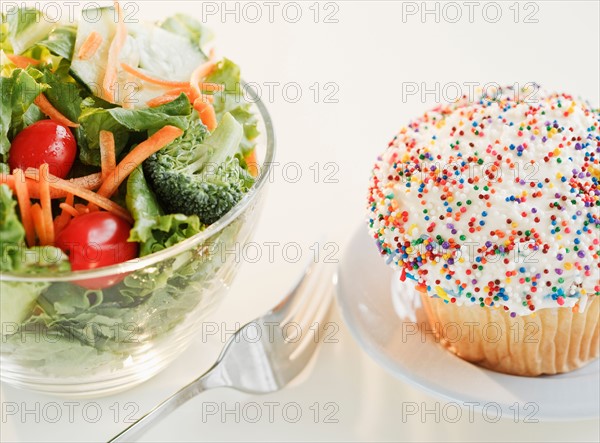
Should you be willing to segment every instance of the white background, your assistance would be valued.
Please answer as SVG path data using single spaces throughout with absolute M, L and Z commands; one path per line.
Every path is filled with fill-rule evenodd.
M 313 6 L 313 2 L 300 2 L 301 17 L 295 24 L 296 9 L 274 1 L 273 23 L 269 21 L 268 5 L 258 2 L 263 18 L 252 24 L 257 10 L 238 4 L 239 12 L 222 16 L 223 2 L 178 2 L 139 2 L 138 17 L 156 19 L 181 11 L 204 21 L 215 31 L 218 54 L 230 57 L 242 66 L 244 78 L 264 86 L 262 95 L 273 117 L 278 139 L 278 162 L 300 164 L 302 178 L 293 184 L 295 169 L 278 168 L 255 240 L 259 242 L 298 242 L 308 260 L 311 245 L 323 235 L 340 246 L 339 259 L 350 235 L 362 223 L 370 165 L 399 128 L 434 103 L 455 95 L 456 90 L 443 86 L 455 81 L 467 94 L 469 82 L 509 84 L 537 82 L 549 89 L 566 91 L 599 105 L 599 7 L 597 2 L 560 2 L 498 3 L 502 17 L 492 24 L 497 10 L 479 1 L 470 24 L 467 5 L 457 1 L 463 16 L 457 23 L 450 23 L 457 11 L 439 2 L 439 24 L 434 14 L 403 16 L 402 2 L 338 2 Z M 466 409 L 460 421 L 451 424 L 441 413 L 445 404 L 388 375 L 358 348 L 335 311 L 331 320 L 341 325 L 334 344 L 324 344 L 314 366 L 292 387 L 274 395 L 255 397 L 227 390 L 208 392 L 188 403 L 146 435 L 147 441 L 377 440 L 382 441 L 519 441 L 600 440 L 598 420 L 570 423 L 523 423 L 523 418 L 505 417 L 496 423 L 489 423 L 477 412 L 471 420 Z M 2 385 L 2 406 L 16 403 L 20 410 L 40 408 L 40 413 L 2 417 L 1 441 L 104 441 L 125 426 L 124 415 L 136 408 L 136 417 L 204 371 L 218 355 L 222 340 L 198 338 L 194 346 L 158 377 L 137 388 L 109 398 L 81 401 L 75 407 L 74 423 L 70 423 L 65 400 L 32 394 Z M 262 314 L 282 296 L 302 267 L 300 263 L 288 263 L 279 251 L 272 264 L 266 255 L 259 262 L 245 264 L 226 302 L 212 320 L 233 326 Z M 244 405 L 257 401 L 263 416 L 255 425 L 244 419 Z M 64 415 L 55 425 L 44 419 L 43 410 L 56 401 Z M 402 406 L 414 401 L 420 411 L 438 409 L 440 413 L 402 417 Z M 409 84 L 432 91 L 439 85 L 439 94 L 402 94 Z M 298 403 L 303 415 L 298 423 L 292 423 L 294 409 L 283 415 L 283 406 Z M 93 417 L 95 410 L 92 400 L 98 403 L 103 416 L 96 424 L 84 419 L 83 408 Z M 337 164 L 336 183 L 325 183 L 324 173 L 334 171 L 328 161 Z M 294 103 L 294 86 L 288 86 L 286 99 L 283 86 L 295 82 L 303 95 Z M 270 424 L 266 402 L 279 402 Z M 335 103 L 326 103 L 324 94 L 334 91 L 329 83 L 335 83 Z M 324 423 L 326 414 L 333 411 L 338 423 Z M 271 98 L 265 84 L 277 81 Z M 325 15 L 333 12 L 336 23 L 325 23 Z M 537 23 L 525 23 L 525 15 L 532 13 Z M 219 409 L 217 415 L 207 416 L 207 407 Z M 240 409 L 240 418 L 222 411 Z M 315 103 L 315 83 L 319 83 L 320 95 Z M 256 410 L 245 409 L 246 415 L 253 419 Z M 314 403 L 321 412 L 315 424 Z M 234 11 L 235 3 L 227 3 L 227 8 Z M 521 12 L 515 24 L 515 8 Z M 421 1 L 412 4 L 422 10 Z M 315 10 L 321 11 L 315 24 Z M 322 170 L 316 181 L 315 169 Z M 437 8 L 433 1 L 426 8 Z M 206 14 L 216 8 L 217 15 Z

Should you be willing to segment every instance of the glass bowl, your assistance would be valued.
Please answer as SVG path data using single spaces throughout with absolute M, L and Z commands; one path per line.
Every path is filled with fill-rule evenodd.
M 154 376 L 185 350 L 199 330 L 203 319 L 219 305 L 236 275 L 241 259 L 234 251 L 241 250 L 252 234 L 258 219 L 273 163 L 275 144 L 273 128 L 268 112 L 255 91 L 245 86 L 245 95 L 252 103 L 259 120 L 260 137 L 257 146 L 260 173 L 253 188 L 230 212 L 202 232 L 167 249 L 135 260 L 95 270 L 74 272 L 49 278 L 0 273 L 0 298 L 15 296 L 27 298 L 28 312 L 16 313 L 8 309 L 1 310 L 0 379 L 13 386 L 50 394 L 72 397 L 87 397 L 111 394 L 134 386 Z M 121 282 L 101 291 L 88 290 L 77 284 L 96 279 Z M 46 313 L 53 312 L 52 320 Z

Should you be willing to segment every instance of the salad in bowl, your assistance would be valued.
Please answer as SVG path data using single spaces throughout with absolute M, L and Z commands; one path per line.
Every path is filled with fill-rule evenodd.
M 64 395 L 96 395 L 124 389 L 153 376 L 184 350 L 197 331 L 202 319 L 218 304 L 231 283 L 240 260 L 231 251 L 248 240 L 256 223 L 274 150 L 274 138 L 269 116 L 256 94 L 241 83 L 239 66 L 227 58 L 220 59 L 202 49 L 211 34 L 199 23 L 185 15 L 176 15 L 159 23 L 127 23 L 118 1 L 111 7 L 83 10 L 78 24 L 52 23 L 38 9 L 20 8 L 3 15 L 0 48 L 2 105 L 0 150 L 0 300 L 2 381 L 24 388 Z M 260 162 L 256 152 L 264 152 Z

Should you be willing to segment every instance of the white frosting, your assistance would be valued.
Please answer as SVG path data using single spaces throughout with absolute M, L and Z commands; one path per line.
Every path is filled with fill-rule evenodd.
M 509 97 L 512 93 L 494 101 L 462 102 L 437 108 L 401 130 L 377 163 L 372 176 L 369 206 L 369 225 L 389 263 L 428 287 L 430 294 L 458 304 L 500 306 L 513 313 L 524 315 L 541 308 L 576 305 L 583 296 L 599 293 L 598 227 L 599 223 L 598 191 L 600 147 L 599 112 L 567 95 L 543 95 L 533 103 L 516 102 Z M 406 241 L 411 242 L 411 249 L 405 249 Z M 493 256 L 488 253 L 503 247 Z M 446 244 L 452 239 L 457 247 Z M 437 244 L 438 235 L 444 245 Z

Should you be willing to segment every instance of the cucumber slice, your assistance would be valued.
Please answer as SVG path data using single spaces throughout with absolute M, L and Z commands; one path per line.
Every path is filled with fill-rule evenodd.
M 106 67 L 110 45 L 116 31 L 116 22 L 114 18 L 114 7 L 106 7 L 104 8 L 93 8 L 84 10 L 79 21 L 71 69 L 72 73 L 96 95 L 102 97 L 101 90 L 102 84 L 106 71 Z M 97 32 L 102 38 L 102 42 L 98 49 L 92 57 L 86 60 L 79 59 L 77 55 L 82 45 L 92 32 Z
M 197 45 L 192 44 L 189 39 L 165 30 L 155 25 L 147 23 L 132 24 L 128 28 L 129 34 L 135 38 L 138 46 L 140 58 L 139 68 L 156 77 L 176 81 L 187 81 L 196 67 L 206 60 L 206 57 Z

